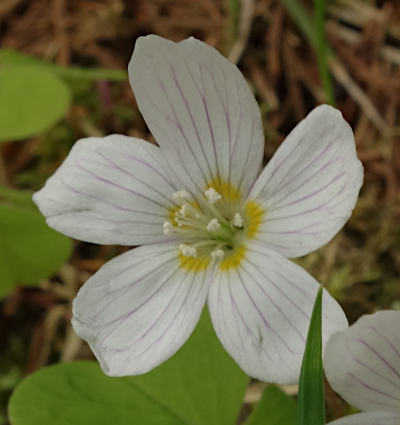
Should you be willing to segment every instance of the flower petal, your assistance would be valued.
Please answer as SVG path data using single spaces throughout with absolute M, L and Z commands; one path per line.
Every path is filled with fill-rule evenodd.
M 35 194 L 33 199 L 47 220 L 49 226 L 69 236 L 85 241 L 108 244 L 134 245 L 166 240 L 162 230 L 162 224 L 168 217 L 168 208 L 174 207 L 171 202 L 172 193 L 177 190 L 168 177 L 164 167 L 162 155 L 158 147 L 144 141 L 119 135 L 112 135 L 102 138 L 91 137 L 76 142 L 66 160 L 40 191 Z
M 105 373 L 111 376 L 136 375 L 147 372 L 164 361 L 176 352 L 189 336 L 197 323 L 206 299 L 208 288 L 208 278 L 207 271 L 197 273 L 182 269 L 178 260 L 176 245 L 170 243 L 139 247 L 115 258 L 104 266 L 82 287 L 73 303 L 73 326 L 76 333 L 88 342 Z
M 330 425 L 400 425 L 400 413 L 398 414 L 380 411 L 381 412 L 371 412 L 355 414 L 344 417 L 328 423 Z
M 329 241 L 336 234 L 349 218 L 356 202 L 363 179 L 363 168 L 357 157 L 352 130 L 339 111 L 327 105 L 323 105 L 314 109 L 303 121 L 299 123 L 282 144 L 264 170 L 255 184 L 249 197 L 260 203 L 266 212 L 264 221 L 257 236 L 258 240 L 287 257 L 295 257 L 304 255 L 318 248 Z
M 319 285 L 306 271 L 274 251 L 266 249 L 260 250 L 254 246 L 249 246 L 239 267 L 217 272 L 215 284 L 211 285 L 208 300 L 210 313 L 216 332 L 225 348 L 247 374 L 258 379 L 283 384 L 289 384 L 298 382 L 310 317 Z M 342 310 L 335 300 L 325 290 L 323 298 L 323 341 L 324 345 L 331 333 L 347 328 L 347 321 Z
M 257 175 L 262 161 L 264 142 L 260 113 L 255 100 L 239 70 L 216 50 L 202 42 L 191 37 L 178 44 L 154 35 L 138 38 L 129 67 L 129 77 L 140 109 L 148 126 L 167 158 L 171 169 L 176 175 L 182 187 L 196 193 L 201 192 L 214 180 L 220 178 L 246 194 Z
M 371 315 L 365 315 L 347 330 L 336 334 L 329 340 L 324 360 L 324 365 L 327 378 L 333 389 L 347 401 L 361 410 L 383 410 L 396 412 L 400 415 L 400 311 L 381 311 Z

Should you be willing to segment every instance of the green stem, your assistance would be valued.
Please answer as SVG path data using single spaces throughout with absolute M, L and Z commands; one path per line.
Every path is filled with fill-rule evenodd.
M 53 70 L 62 77 L 76 79 L 102 80 L 117 81 L 127 81 L 127 72 L 124 70 L 111 69 L 93 68 L 69 67 L 55 66 Z

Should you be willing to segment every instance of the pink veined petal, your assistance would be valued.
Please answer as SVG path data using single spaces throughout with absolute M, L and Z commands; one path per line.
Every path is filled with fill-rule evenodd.
M 182 187 L 196 193 L 203 192 L 205 187 L 213 180 L 219 177 L 247 194 L 250 186 L 258 174 L 262 161 L 264 142 L 260 113 L 255 100 L 239 70 L 215 49 L 192 37 L 181 42 L 176 43 L 154 35 L 138 38 L 129 67 L 129 78 L 140 109 L 148 126 L 164 153 L 171 169 L 175 174 Z
M 361 413 L 347 416 L 328 423 L 328 425 L 400 425 L 400 408 L 398 414 L 390 412 L 385 412 L 381 411 Z
M 206 299 L 209 279 L 206 271 L 194 273 L 180 267 L 175 244 L 166 243 L 139 247 L 115 258 L 102 267 L 97 273 L 84 284 L 73 303 L 73 317 L 72 322 L 75 332 L 88 343 L 99 361 L 104 372 L 111 376 L 137 375 L 147 372 L 160 364 L 176 352 L 190 335 L 198 321 Z
M 66 159 L 53 176 L 49 178 L 44 187 L 34 195 L 33 199 L 46 219 L 49 226 L 67 235 L 84 241 L 107 244 L 135 245 L 167 240 L 162 231 L 162 223 L 168 219 L 168 208 L 173 207 L 172 194 L 176 189 L 165 170 L 163 158 L 159 148 L 145 141 L 120 135 L 112 135 L 102 138 L 93 137 L 77 141 Z
M 363 179 L 363 168 L 357 157 L 352 130 L 339 111 L 327 105 L 323 105 L 316 108 L 302 121 L 293 130 L 279 148 L 258 179 L 249 197 L 256 200 L 266 211 L 264 221 L 255 237 L 266 246 L 279 252 L 286 257 L 296 257 L 304 255 L 318 248 L 329 241 L 343 226 L 350 216 L 355 205 Z
M 335 334 L 328 342 L 324 362 L 324 366 L 327 378 L 333 389 L 348 402 L 361 410 L 370 411 L 377 410 L 394 412 L 400 415 L 400 311 L 380 311 L 372 315 L 366 315 L 362 317 L 346 331 Z
M 254 246 L 248 246 L 244 259 L 239 266 L 225 271 L 219 271 L 215 279 L 215 284 L 211 285 L 208 300 L 210 315 L 217 334 L 226 350 L 246 373 L 258 379 L 283 384 L 292 384 L 298 382 L 310 317 L 314 301 L 319 285 L 308 273 L 298 266 L 275 252 L 267 249 L 260 250 Z M 323 298 L 323 344 L 331 334 L 347 327 L 347 321 L 342 310 L 336 301 L 325 290 Z

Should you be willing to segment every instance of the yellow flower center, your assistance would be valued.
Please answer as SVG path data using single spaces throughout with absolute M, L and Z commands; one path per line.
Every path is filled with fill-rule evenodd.
M 164 234 L 177 236 L 179 240 L 178 249 L 178 256 L 181 267 L 194 272 L 205 270 L 212 264 L 216 263 L 222 272 L 239 266 L 246 253 L 245 242 L 256 234 L 265 212 L 257 202 L 250 200 L 243 203 L 240 191 L 236 188 L 220 179 L 215 179 L 205 188 L 201 199 L 193 199 L 187 191 L 183 190 L 174 193 L 173 198 L 177 205 L 169 210 L 169 221 L 165 222 L 163 226 Z

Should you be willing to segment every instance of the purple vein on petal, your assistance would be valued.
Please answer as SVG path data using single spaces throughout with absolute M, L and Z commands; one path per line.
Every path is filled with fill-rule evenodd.
M 187 304 L 189 296 L 194 286 L 194 280 L 193 280 L 190 287 L 189 291 L 187 291 L 185 296 L 179 308 L 160 336 L 154 341 L 143 351 L 139 354 L 135 353 L 135 357 L 139 358 L 148 352 L 154 345 L 159 343 L 165 337 L 175 321 L 176 321 L 184 306 Z M 168 309 L 174 299 L 175 300 L 179 290 L 183 286 L 184 280 L 183 280 L 178 289 L 168 304 L 165 308 L 162 313 L 158 318 L 140 339 L 140 340 L 149 332 L 153 329 L 155 324 L 160 320 Z M 181 329 L 177 329 L 178 332 Z M 132 354 L 131 356 L 128 358 L 132 358 Z M 173 340 L 173 338 L 170 339 Z
M 118 170 L 132 178 L 132 180 L 135 180 L 142 184 L 149 189 L 155 192 L 161 197 L 165 199 L 168 203 L 171 203 L 171 199 L 165 195 L 166 194 L 160 191 L 155 187 L 150 185 L 145 181 L 141 179 L 135 175 L 121 167 L 120 167 L 107 157 L 102 154 L 101 152 L 97 152 L 100 156 L 108 162 L 113 168 L 118 169 Z
M 246 158 L 244 162 L 243 163 L 243 167 L 241 172 L 241 176 L 245 175 L 246 171 L 248 168 L 248 164 L 250 156 L 252 149 L 254 137 L 254 131 L 255 123 L 253 115 L 251 118 L 251 129 L 250 140 L 250 144 L 248 147 L 246 154 Z M 244 178 L 241 178 L 239 182 L 238 189 L 241 190 Z M 248 189 L 246 194 L 247 195 L 248 193 Z
M 397 399 L 386 393 L 366 383 L 360 378 L 354 375 L 353 373 L 349 372 L 348 375 L 357 382 L 365 389 L 371 390 L 371 391 L 398 402 L 398 399 Z
M 225 334 L 225 335 L 232 345 L 233 346 L 237 345 L 229 331 L 230 328 L 226 319 L 225 306 L 225 302 L 224 304 L 225 296 L 224 299 L 221 295 L 222 286 L 228 284 L 225 282 L 223 283 L 220 281 L 217 286 L 218 286 L 218 294 L 216 298 L 217 300 L 217 306 L 215 314 L 218 318 L 218 327 L 221 333 Z
M 280 273 L 276 271 L 274 271 L 274 273 L 291 285 L 294 288 L 304 295 L 307 296 L 310 295 L 300 287 L 296 285 L 296 284 L 286 277 Z M 280 263 L 275 259 L 271 256 L 268 259 L 278 266 L 278 268 L 282 268 L 282 264 Z M 264 256 L 266 252 L 262 250 L 260 251 L 253 247 L 252 246 L 252 251 L 262 256 Z M 251 260 L 247 259 L 248 263 L 249 262 Z
M 241 275 L 239 270 L 237 269 L 236 268 L 237 273 L 242 284 L 243 289 L 245 290 L 246 294 L 256 310 L 267 329 L 269 329 L 271 332 L 282 344 L 291 354 L 295 354 L 294 353 L 291 348 L 287 345 L 286 341 L 282 338 L 281 337 L 270 324 L 253 298 L 247 288 L 244 280 Z M 279 357 L 282 358 L 279 350 L 276 347 L 276 351 Z M 272 340 L 275 342 L 273 337 Z
M 210 181 L 213 179 L 213 173 L 209 162 L 208 157 L 205 152 L 202 140 L 201 140 L 199 131 L 194 119 L 192 112 L 189 106 L 189 103 L 184 94 L 181 86 L 177 78 L 175 69 L 172 65 L 168 63 L 170 67 L 173 76 L 172 78 L 176 86 L 185 105 L 185 107 L 189 116 L 199 144 L 202 153 L 208 168 Z
M 361 366 L 365 368 L 370 372 L 375 375 L 384 380 L 392 385 L 400 391 L 400 386 L 398 385 L 390 379 L 377 371 L 377 370 L 374 369 L 366 363 L 357 358 L 353 353 L 351 354 L 354 362 Z
M 151 294 L 148 298 L 142 302 L 132 310 L 121 317 L 118 318 L 111 321 L 106 324 L 108 326 L 117 322 L 119 322 L 114 328 L 110 330 L 110 332 L 102 336 L 101 340 L 97 341 L 99 345 L 103 345 L 106 341 L 119 327 L 129 319 L 150 301 L 159 293 L 168 282 L 170 278 L 174 276 L 180 268 L 179 264 L 176 268 L 172 269 L 170 273 L 165 276 L 164 277 L 159 285 Z M 123 351 L 131 345 L 127 346 L 127 347 L 119 349 L 118 351 Z
M 178 294 L 185 283 L 185 280 L 190 272 L 186 272 L 182 278 L 181 282 L 178 284 L 176 284 L 176 291 L 172 295 L 160 313 L 156 318 L 138 338 L 134 341 L 130 343 L 132 347 L 143 340 L 154 328 L 158 322 L 159 322 L 169 309 L 174 301 L 177 299 Z M 178 310 L 178 315 L 181 310 L 187 298 L 188 293 L 194 285 L 192 281 L 190 289 L 186 294 L 186 296 L 180 306 Z M 140 356 L 144 354 L 153 344 L 159 341 L 157 340 L 152 344 L 143 352 L 139 354 L 135 353 L 131 353 L 131 355 L 127 358 L 131 359 L 131 356 Z M 173 318 L 167 326 L 165 332 L 166 334 L 172 323 L 176 320 L 177 312 Z M 163 332 L 160 339 L 159 340 L 163 337 Z
M 141 198 L 145 199 L 154 204 L 162 208 L 163 208 L 167 209 L 168 207 L 152 199 L 147 196 L 133 190 L 124 186 L 118 184 L 100 176 L 85 168 L 78 163 L 74 165 L 80 170 L 87 173 L 95 179 L 107 184 L 113 187 L 120 189 L 138 197 Z
M 323 191 L 333 184 L 333 183 L 342 177 L 346 175 L 346 174 L 347 173 L 343 172 L 339 174 L 333 179 L 317 190 L 306 195 L 298 199 L 287 204 L 281 205 L 275 208 L 272 210 L 276 210 L 290 206 L 306 200 L 311 198 L 319 193 Z
M 378 335 L 386 341 L 386 342 L 392 349 L 399 358 L 400 360 L 400 353 L 399 351 L 387 337 L 376 329 L 374 326 L 371 326 L 370 329 L 371 329 Z
M 309 176 L 306 180 L 302 181 L 299 182 L 299 183 L 296 187 L 292 188 L 290 192 L 287 193 L 282 197 L 276 200 L 271 204 L 268 204 L 269 211 L 270 210 L 275 210 L 274 206 L 278 205 L 277 209 L 281 208 L 282 207 L 278 204 L 281 202 L 286 199 L 291 195 L 296 192 L 307 183 L 309 182 L 317 176 L 325 169 L 331 165 L 338 161 L 342 161 L 345 159 L 342 157 L 337 157 L 335 158 L 330 160 L 324 164 L 319 168 L 313 172 L 311 176 Z
M 302 342 L 305 342 L 305 338 L 302 334 L 289 318 L 273 299 L 265 290 L 260 282 L 256 279 L 254 275 L 247 270 L 244 266 L 243 269 L 256 284 L 262 292 L 272 305 L 289 325 L 295 332 L 298 336 Z M 285 296 L 291 303 L 294 306 L 305 316 L 307 316 L 300 308 L 300 307 L 286 296 Z M 277 290 L 278 288 L 277 286 L 271 279 L 267 278 Z M 266 277 L 265 275 L 262 276 Z
M 283 297 L 308 320 L 310 320 L 310 315 L 303 311 L 301 307 L 296 303 L 284 292 L 280 286 L 275 283 L 267 274 L 263 272 L 261 268 L 256 264 L 251 261 L 252 260 L 246 259 L 247 263 L 251 264 L 264 278 L 272 284 L 276 290 L 280 292 Z M 296 289 L 299 289 L 304 296 L 305 292 L 299 288 L 297 286 Z M 276 272 L 272 272 L 276 274 L 278 274 L 282 279 L 284 275 L 281 275 Z M 300 334 L 299 335 L 304 342 L 304 336 Z M 288 283 L 291 284 L 293 283 L 286 279 L 284 280 Z M 262 290 L 264 292 L 265 292 L 263 288 Z M 297 332 L 299 332 L 298 329 Z
M 217 176 L 221 176 L 219 168 L 218 157 L 216 148 L 216 144 L 213 126 L 212 127 L 206 96 L 206 89 L 204 81 L 204 76 L 205 76 L 202 64 L 198 64 L 200 70 L 200 74 L 201 80 L 202 90 L 199 94 L 201 99 L 205 114 L 208 126 L 210 133 L 215 160 L 217 175 Z
M 111 294 L 118 293 L 113 300 L 114 302 L 120 298 L 139 284 L 143 282 L 146 278 L 166 265 L 175 260 L 168 258 L 167 260 L 160 264 L 154 269 L 152 269 L 144 275 L 135 281 L 127 284 L 124 287 L 106 291 L 102 296 L 95 301 L 98 303 L 103 300 L 110 296 Z M 90 318 L 90 326 L 95 328 L 112 325 L 122 319 L 120 317 L 107 322 L 103 322 L 97 326 L 94 323 L 99 315 L 105 314 L 103 308 L 101 311 L 97 312 L 94 316 Z M 135 268 L 136 264 L 128 267 L 121 271 L 118 276 L 119 276 L 131 268 Z
M 186 134 L 183 130 L 181 123 L 180 123 L 173 104 L 169 96 L 164 83 L 161 79 L 157 74 L 157 72 L 155 72 L 161 89 L 167 101 L 174 116 L 175 123 L 184 140 L 186 145 L 190 152 L 204 180 L 204 186 L 206 185 L 207 179 L 203 172 L 202 168 L 199 163 L 196 155 L 188 139 Z M 153 69 L 154 71 L 154 63 L 152 63 Z
M 60 177 L 60 182 L 66 187 L 73 192 L 80 195 L 99 201 L 114 208 L 121 211 L 137 213 L 146 214 L 151 214 L 155 216 L 159 216 L 155 213 L 153 213 L 145 211 L 136 210 L 129 208 L 123 207 L 117 204 L 107 201 L 104 199 L 96 196 L 92 194 L 81 191 L 71 186 L 62 179 Z M 87 207 L 86 209 L 82 209 L 82 211 L 88 211 Z M 160 217 L 162 217 L 161 214 Z
M 316 156 L 303 168 L 292 176 L 289 180 L 285 181 L 285 179 L 282 180 L 283 184 L 278 185 L 278 186 L 275 190 L 274 188 L 274 193 L 278 193 L 279 192 L 289 184 L 300 176 L 307 170 L 327 152 L 333 145 L 333 144 L 336 140 L 327 144 L 325 148 Z M 321 170 L 317 171 L 320 172 Z M 298 189 L 293 189 L 296 190 Z
M 384 357 L 372 347 L 362 338 L 355 340 L 363 345 L 386 365 L 398 378 L 400 378 L 400 374 Z
M 235 315 L 236 319 L 235 324 L 237 329 L 237 333 L 239 336 L 241 347 L 244 354 L 247 351 L 246 346 L 243 339 L 240 326 L 239 325 L 238 321 L 241 321 L 245 328 L 248 334 L 249 334 L 256 340 L 257 338 L 251 330 L 244 319 L 240 311 L 234 298 L 232 293 L 231 282 L 229 278 L 230 274 L 227 275 L 228 279 L 228 287 L 230 298 L 232 309 Z M 270 357 L 269 353 L 265 352 L 265 353 L 272 361 L 272 357 Z

